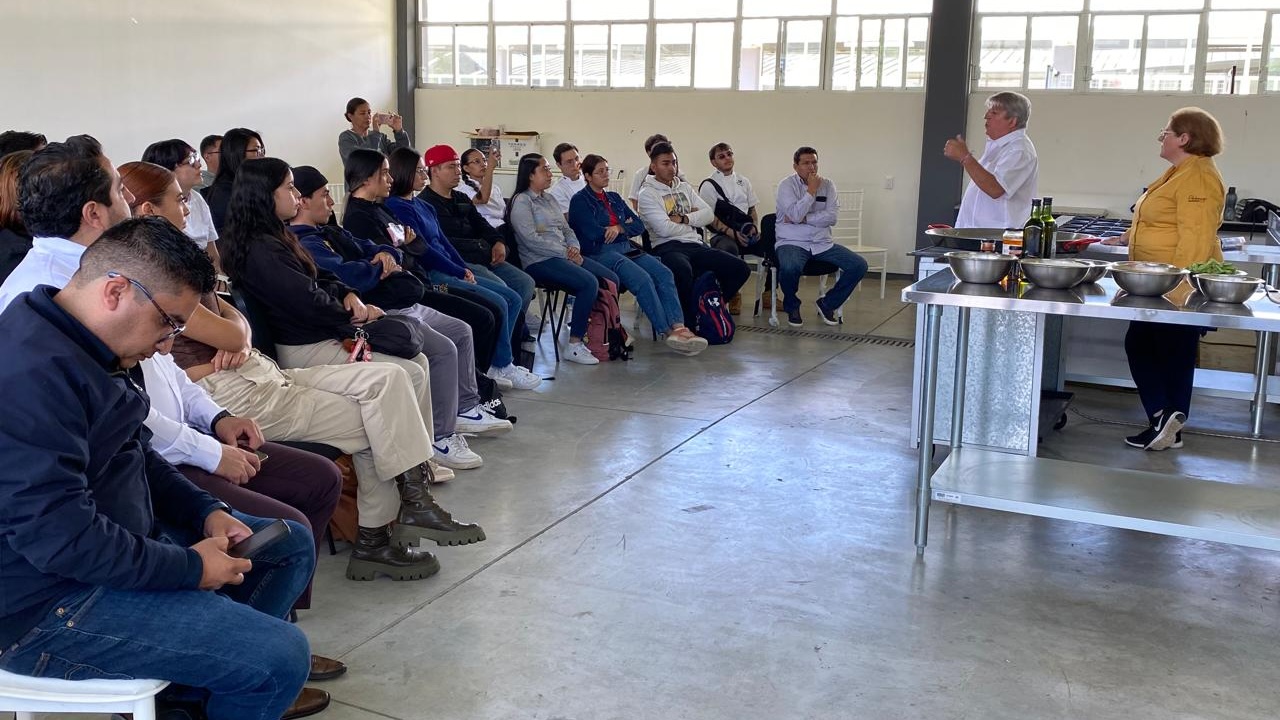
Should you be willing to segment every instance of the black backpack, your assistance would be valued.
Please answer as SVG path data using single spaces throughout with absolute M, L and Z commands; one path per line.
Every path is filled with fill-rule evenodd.
M 702 184 L 710 183 L 719 196 L 713 209 L 716 219 L 746 239 L 748 246 L 752 245 L 759 239 L 759 232 L 750 215 L 744 212 L 728 200 L 726 195 L 720 185 L 713 178 L 706 178 Z
M 707 340 L 709 345 L 720 345 L 732 342 L 736 327 L 725 301 L 718 282 L 713 272 L 706 271 L 695 281 L 694 290 L 696 334 Z

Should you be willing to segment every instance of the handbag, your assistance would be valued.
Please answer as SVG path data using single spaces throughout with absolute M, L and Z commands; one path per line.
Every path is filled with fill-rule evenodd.
M 367 344 L 372 351 L 403 358 L 412 359 L 422 352 L 425 342 L 425 336 L 419 323 L 412 318 L 399 315 L 385 315 L 380 318 L 357 329 L 357 338 L 362 331 L 367 339 Z

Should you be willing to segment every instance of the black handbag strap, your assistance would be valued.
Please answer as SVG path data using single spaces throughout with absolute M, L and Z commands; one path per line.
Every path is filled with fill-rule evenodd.
M 702 184 L 708 183 L 708 182 L 712 184 L 717 193 L 725 202 L 729 202 L 727 196 L 719 184 L 713 179 L 709 177 L 704 180 Z

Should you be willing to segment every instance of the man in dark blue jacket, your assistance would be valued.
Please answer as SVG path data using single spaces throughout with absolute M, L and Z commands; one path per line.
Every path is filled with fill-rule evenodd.
M 238 514 L 196 487 L 151 449 L 144 423 L 150 401 L 129 377 L 129 370 L 154 353 L 167 351 L 215 277 L 209 258 L 166 220 L 153 217 L 124 221 L 84 251 L 78 271 L 63 291 L 44 285 L 18 297 L 0 317 L 0 332 L 13 350 L 0 366 L 0 389 L 7 401 L 0 417 L 0 669 L 24 675 L 76 679 L 132 677 L 162 679 L 208 691 L 208 718 L 277 720 L 294 701 L 310 671 L 309 647 L 302 633 L 282 619 L 305 586 L 314 568 L 312 540 L 306 527 L 291 522 L 289 536 L 268 546 L 251 561 L 228 556 L 228 548 L 273 522 Z

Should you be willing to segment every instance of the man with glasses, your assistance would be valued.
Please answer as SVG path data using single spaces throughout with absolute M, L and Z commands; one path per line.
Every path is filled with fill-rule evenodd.
M 980 158 L 974 157 L 961 135 L 946 141 L 944 148 L 945 156 L 961 164 L 971 181 L 964 193 L 955 226 L 963 228 L 1021 228 L 1030 215 L 1032 199 L 1037 195 L 1038 160 L 1036 150 L 1026 132 L 1031 110 L 1030 99 L 1019 93 L 1006 91 L 994 94 L 987 99 L 984 120 L 988 141 Z
M 701 198 L 714 209 L 720 199 L 728 202 L 750 218 L 757 228 L 759 224 L 756 208 L 759 201 L 748 178 L 736 172 L 734 152 L 728 143 L 721 142 L 713 145 L 709 152 L 709 160 L 715 171 L 700 183 L 698 192 Z M 716 231 L 708 241 L 712 247 L 740 257 L 750 240 L 726 225 L 722 232 Z M 741 293 L 730 300 L 729 311 L 737 316 L 741 309 Z
M 232 547 L 274 521 L 239 513 L 187 480 L 153 450 L 144 424 L 149 400 L 132 381 L 128 371 L 149 356 L 167 352 L 214 279 L 211 262 L 183 234 L 162 218 L 141 218 L 116 224 L 86 249 L 64 290 L 42 285 L 18 297 L 0 317 L 0 334 L 21 346 L 0 368 L 7 412 L 0 414 L 0 441 L 7 458 L 0 470 L 0 534 L 6 539 L 0 565 L 0 669 L 29 676 L 84 679 L 124 677 L 155 678 L 207 691 L 207 718 L 269 720 L 288 716 L 310 671 L 308 642 L 300 630 L 284 620 L 315 569 L 312 535 L 305 525 L 288 522 L 288 533 L 250 560 L 235 557 Z
M 204 188 L 212 184 L 219 168 L 220 160 L 220 147 L 223 136 L 214 134 L 202 138 L 199 151 L 206 169 L 200 172 L 200 181 L 196 189 Z

